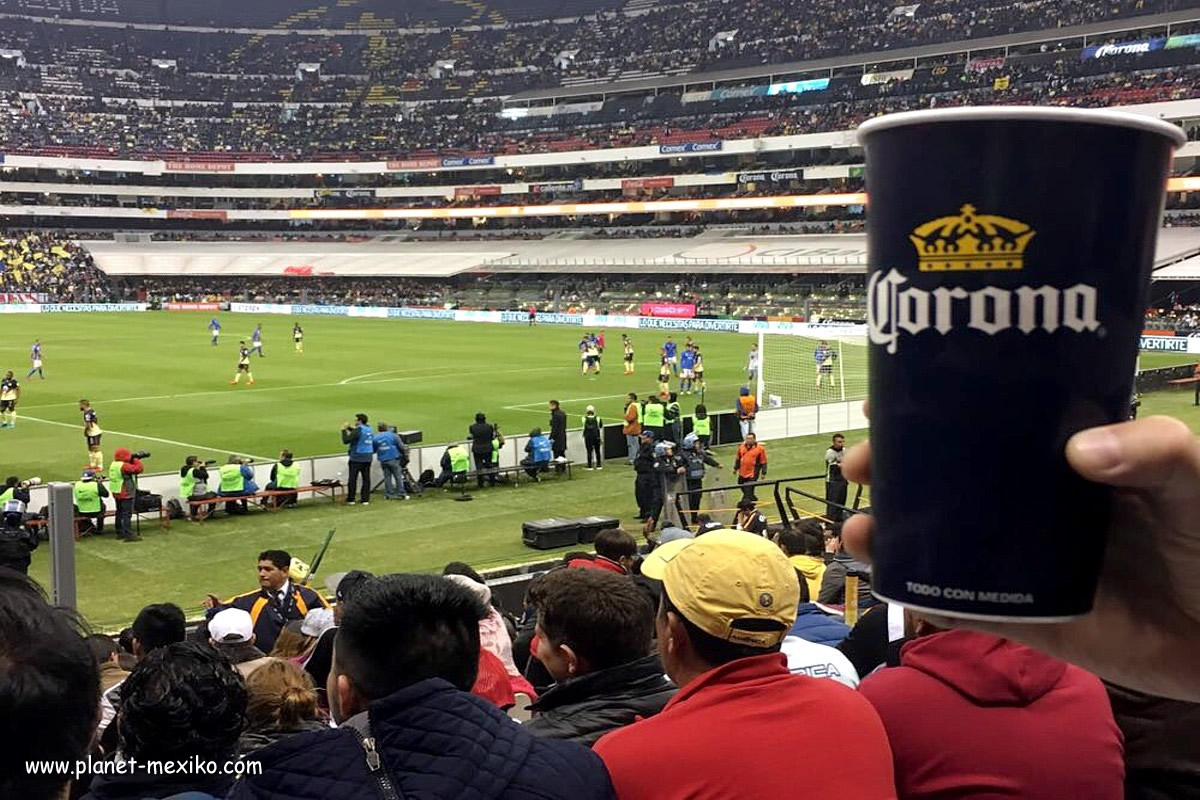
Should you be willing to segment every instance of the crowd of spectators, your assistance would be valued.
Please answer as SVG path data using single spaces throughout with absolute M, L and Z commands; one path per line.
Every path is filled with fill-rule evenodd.
M 797 61 L 1032 30 L 1057 28 L 1195 6 L 1194 0 L 1120 0 L 1099 4 L 1082 1 L 1033 0 L 1017 5 L 991 0 L 984 3 L 944 0 L 918 4 L 911 13 L 897 13 L 893 2 L 848 3 L 824 0 L 793 9 L 766 0 L 665 0 L 638 14 L 611 12 L 533 24 L 510 25 L 491 17 L 464 33 L 447 30 L 372 30 L 353 37 L 300 34 L 266 36 L 216 31 L 141 30 L 13 20 L 0 35 L 0 47 L 22 51 L 28 64 L 67 69 L 53 73 L 55 80 L 79 80 L 86 90 L 111 96 L 129 71 L 149 82 L 147 96 L 235 99 L 202 76 L 214 74 L 258 76 L 239 91 L 255 94 L 241 99 L 277 99 L 278 87 L 263 84 L 264 76 L 291 77 L 299 63 L 318 63 L 328 79 L 307 87 L 309 100 L 343 100 L 346 92 L 362 97 L 375 84 L 395 87 L 407 100 L 473 94 L 502 95 L 572 79 L 607 80 L 630 75 L 649 75 Z M 431 78 L 429 71 L 437 60 L 455 64 L 444 78 Z M 151 67 L 152 58 L 173 60 L 174 68 Z M 721 33 L 734 34 L 719 44 L 712 43 Z
M 78 244 L 51 231 L 12 231 L 0 236 L 0 292 L 47 296 L 61 302 L 104 302 L 112 299 L 113 293 L 110 278 L 96 266 L 90 252 Z
M 90 631 L 84 619 L 51 606 L 39 586 L 18 572 L 0 567 L 0 729 L 7 731 L 0 795 L 26 800 L 150 798 L 335 800 L 419 796 L 562 800 L 786 797 L 797 788 L 797 753 L 803 754 L 803 791 L 820 796 L 874 800 L 1005 794 L 1027 798 L 1184 798 L 1200 773 L 1200 754 L 1189 731 L 1200 718 L 1200 692 L 1183 656 L 1193 635 L 1146 609 L 1138 619 L 1163 641 L 1163 657 L 1127 673 L 1123 650 L 1066 627 L 1040 651 L 1008 638 L 1013 627 L 986 633 L 945 627 L 945 621 L 867 598 L 858 612 L 833 604 L 845 578 L 843 528 L 812 521 L 754 533 L 709 524 L 697 534 L 671 527 L 640 542 L 620 527 L 598 533 L 593 552 L 572 551 L 505 601 L 468 563 L 451 562 L 440 575 L 374 574 L 361 568 L 329 576 L 321 592 L 310 584 L 309 567 L 278 548 L 258 554 L 256 589 L 230 598 L 206 597 L 203 617 L 190 629 L 178 605 L 147 605 L 118 637 Z M 1137 560 L 1122 566 L 1140 581 L 1157 581 Z M 37 759 L 71 765 L 60 773 L 29 767 Z M 855 579 L 869 586 L 871 565 L 854 561 Z M 1125 612 L 1101 610 L 1095 624 L 1106 625 Z M 1191 454 L 1157 456 L 1164 470 Z M 194 766 L 163 771 L 160 761 Z
M 360 103 L 233 106 L 219 103 L 148 106 L 129 99 L 88 99 L 45 90 L 34 98 L 6 91 L 0 104 L 0 135 L 8 152 L 75 152 L 109 156 L 193 157 L 208 153 L 233 159 L 382 158 L 438 152 L 510 154 L 845 130 L 876 114 L 935 106 L 1002 103 L 1102 106 L 1182 99 L 1192 95 L 1196 79 L 1195 50 L 1177 49 L 1153 54 L 1081 62 L 1075 53 L 1039 55 L 986 71 L 936 65 L 917 70 L 910 79 L 865 85 L 856 77 L 835 78 L 824 91 L 683 103 L 679 94 L 663 93 L 648 101 L 615 98 L 594 111 L 503 119 L 499 101 L 429 103 L 404 106 Z M 205 83 L 182 81 L 191 90 Z M 140 96 L 134 89 L 117 98 Z

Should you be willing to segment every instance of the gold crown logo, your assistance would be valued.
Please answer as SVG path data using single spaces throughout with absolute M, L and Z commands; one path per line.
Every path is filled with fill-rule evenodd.
M 919 253 L 919 271 L 1019 270 L 1023 268 L 1024 251 L 1036 232 L 1028 225 L 1017 220 L 995 215 L 979 215 L 971 204 L 962 206 L 960 215 L 942 217 L 923 224 L 915 229 L 909 237 Z

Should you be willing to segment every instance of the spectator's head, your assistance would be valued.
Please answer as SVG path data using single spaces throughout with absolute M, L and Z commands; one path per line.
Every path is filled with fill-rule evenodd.
M 310 656 L 316 643 L 317 637 L 306 634 L 303 629 L 303 620 L 292 620 L 286 624 L 276 640 L 274 647 L 268 655 L 276 658 L 287 659 L 304 659 Z
M 122 709 L 118 721 L 122 755 L 127 759 L 176 761 L 195 757 L 223 762 L 235 756 L 239 738 L 244 728 L 247 696 L 241 676 L 227 660 L 206 644 L 180 642 L 160 648 L 141 661 L 121 686 Z
M 537 657 L 558 682 L 634 661 L 649 654 L 653 633 L 654 611 L 646 595 L 630 580 L 614 573 L 598 570 L 559 569 L 548 573 L 539 584 L 531 599 L 538 610 L 537 625 Z
M 365 710 L 372 700 L 383 698 L 409 685 L 431 678 L 442 678 L 461 691 L 471 691 L 478 669 L 480 643 L 478 622 L 487 611 L 475 594 L 440 576 L 394 574 L 368 581 L 356 592 L 343 617 L 334 646 L 334 657 L 327 688 L 332 715 L 340 723 Z
M 475 423 L 486 423 L 486 415 L 482 412 L 477 412 L 475 415 Z
M 335 597 L 334 616 L 335 623 L 340 625 L 346 606 L 361 586 L 375 577 L 372 573 L 361 570 L 351 570 L 327 582 L 328 587 Z
M 597 533 L 594 544 L 597 555 L 618 563 L 627 571 L 631 570 L 637 553 L 637 543 L 633 536 L 621 528 L 610 528 Z
M 86 637 L 87 644 L 98 666 L 102 666 L 108 663 L 116 663 L 119 656 L 119 648 L 117 644 L 110 636 L 99 634 L 93 634 Z
M 259 583 L 261 587 L 270 591 L 277 591 L 284 587 L 288 580 L 291 561 L 290 553 L 282 550 L 267 550 L 259 553 L 257 570 Z
M 0 797 L 28 800 L 58 800 L 64 796 L 69 775 L 32 775 L 24 768 L 28 760 L 45 759 L 73 762 L 84 757 L 91 744 L 98 718 L 100 683 L 96 659 L 74 622 L 64 613 L 50 606 L 35 584 L 17 572 L 0 568 L 0 735 L 5 744 L 0 751 Z
M 801 524 L 798 529 L 804 538 L 804 554 L 819 557 L 823 555 L 825 550 L 825 538 L 823 530 L 820 523 L 811 520 Z
M 748 512 L 756 510 L 756 501 L 744 498 L 737 502 L 736 507 L 739 512 Z
M 145 658 L 155 650 L 168 645 L 184 641 L 186 624 L 183 612 L 177 605 L 169 603 L 147 605 L 139 612 L 132 625 L 132 653 L 139 661 Z
M 369 421 L 368 415 L 360 412 L 355 415 L 356 422 L 361 425 L 367 425 Z
M 790 557 L 807 554 L 806 538 L 803 532 L 796 528 L 789 527 L 782 530 L 778 533 L 776 538 L 778 544 L 785 554 Z
M 704 513 L 700 513 L 697 517 L 697 536 L 725 527 L 721 523 L 713 520 L 710 514 Z
M 310 676 L 288 661 L 279 659 L 272 659 L 254 671 L 246 678 L 247 706 L 246 714 L 247 730 L 258 732 L 281 731 L 293 731 L 301 728 L 304 723 L 316 719 L 318 702 L 317 694 Z
M 254 645 L 256 638 L 253 629 L 253 621 L 250 614 L 245 610 L 237 608 L 227 608 L 220 611 L 209 620 L 207 626 L 211 644 L 220 652 L 221 648 L 248 645 Z
M 642 574 L 662 581 L 663 590 L 656 621 L 659 649 L 667 673 L 681 688 L 708 670 L 735 660 L 776 652 L 795 619 L 800 598 L 799 584 L 794 569 L 777 545 L 760 536 L 736 530 L 717 530 L 693 540 L 683 540 L 655 549 L 642 564 Z
M 831 450 L 840 451 L 844 449 L 845 441 L 844 435 L 840 434 L 834 434 L 831 441 Z
M 454 561 L 449 563 L 443 568 L 442 576 L 461 575 L 468 577 L 477 583 L 486 584 L 485 579 L 467 563 L 459 561 Z

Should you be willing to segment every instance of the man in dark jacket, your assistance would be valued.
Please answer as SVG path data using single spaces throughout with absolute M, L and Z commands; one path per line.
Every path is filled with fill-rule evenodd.
M 552 445 L 553 456 L 556 461 L 561 458 L 565 460 L 567 449 L 567 417 L 565 413 L 560 407 L 559 400 L 549 400 L 550 414 L 550 427 L 549 434 Z M 560 463 L 556 465 L 556 471 L 561 473 L 566 467 Z
M 499 798 L 506 800 L 588 800 L 613 797 L 613 788 L 601 761 L 584 748 L 570 743 L 537 739 L 488 702 L 469 693 L 476 677 L 480 645 L 478 621 L 484 610 L 478 596 L 443 577 L 423 575 L 388 575 L 371 580 L 357 588 L 339 626 L 327 689 L 332 713 L 339 729 L 299 734 L 255 753 L 263 770 L 236 783 L 228 800 L 359 800 L 366 797 L 454 797 L 468 800 Z
M 858 603 L 862 610 L 876 603 L 870 591 L 870 578 L 871 568 L 869 564 L 856 560 L 845 550 L 840 535 L 835 535 L 834 540 L 835 552 L 822 577 L 821 589 L 816 602 L 828 605 L 843 605 L 845 601 L 845 580 L 848 574 L 853 573 L 859 576 Z
M 656 459 L 654 448 L 656 436 L 652 430 L 643 430 L 639 438 L 639 450 L 634 460 L 635 480 L 635 497 L 638 508 L 637 520 L 644 521 L 654 518 L 656 521 L 662 506 L 662 481 L 655 467 Z
M 286 624 L 295 620 L 303 620 L 310 609 L 329 606 L 323 596 L 307 587 L 294 585 L 290 577 L 291 555 L 283 550 L 268 550 L 258 554 L 258 571 L 259 589 L 236 596 L 222 604 L 215 595 L 208 595 L 203 602 L 209 619 L 226 607 L 240 608 L 250 613 L 258 646 L 263 652 L 269 653 Z
M 475 422 L 469 427 L 468 437 L 471 441 L 471 448 L 476 467 L 478 487 L 482 489 L 486 474 L 490 485 L 495 486 L 498 481 L 495 472 L 487 473 L 498 465 L 492 461 L 495 450 L 495 441 L 499 435 L 495 426 L 487 422 L 486 415 L 480 412 L 475 414 Z
M 576 741 L 590 746 L 605 733 L 658 713 L 675 692 L 675 687 L 665 678 L 659 657 L 650 654 L 654 612 L 645 594 L 628 577 L 601 570 L 561 569 L 545 575 L 530 596 L 538 610 L 536 655 L 557 682 L 530 707 L 536 715 L 523 727 L 535 735 Z
M 247 692 L 238 671 L 207 644 L 184 642 L 161 647 L 139 663 L 121 686 L 122 708 L 116 722 L 120 739 L 119 753 L 132 767 L 123 773 L 101 774 L 94 779 L 85 800 L 141 800 L 145 798 L 165 798 L 191 791 L 223 798 L 235 776 L 224 772 L 227 764 L 236 760 L 247 704 Z M 181 770 L 166 774 L 148 768 L 149 762 L 179 763 L 196 761 L 217 763 L 215 775 L 206 770 Z

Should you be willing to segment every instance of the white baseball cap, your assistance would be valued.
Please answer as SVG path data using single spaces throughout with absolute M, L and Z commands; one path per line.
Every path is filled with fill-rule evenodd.
M 209 620 L 208 625 L 209 637 L 218 644 L 237 644 L 249 642 L 253 636 L 253 624 L 250 614 L 244 610 L 235 608 L 228 608 L 219 612 Z

